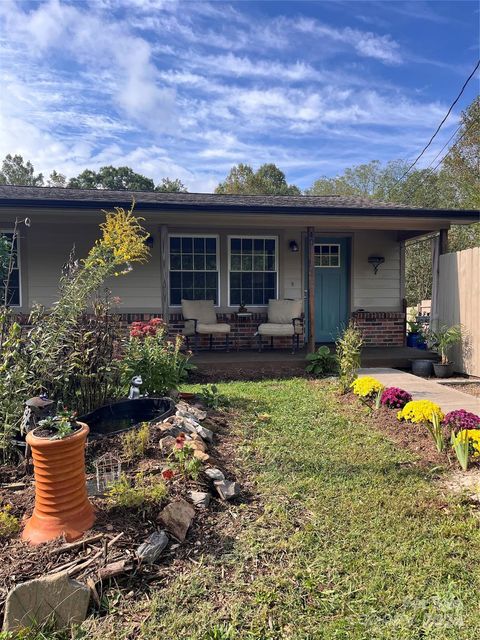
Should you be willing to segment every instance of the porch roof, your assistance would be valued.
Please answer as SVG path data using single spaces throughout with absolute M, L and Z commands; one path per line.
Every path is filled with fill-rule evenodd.
M 425 220 L 430 219 L 443 220 L 448 224 L 459 224 L 480 221 L 480 211 L 471 210 L 431 209 L 378 201 L 365 197 L 332 195 L 318 196 L 234 195 L 200 193 L 171 193 L 119 190 L 81 189 L 0 185 L 0 207 L 31 207 L 35 209 L 98 209 L 98 207 L 129 206 L 134 197 L 137 210 L 198 212 L 218 214 L 229 213 L 255 215 L 324 216 L 347 217 L 378 217 L 388 218 L 397 217 Z

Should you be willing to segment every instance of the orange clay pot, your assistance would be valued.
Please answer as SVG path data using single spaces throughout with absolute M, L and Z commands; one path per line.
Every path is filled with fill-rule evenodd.
M 27 434 L 26 442 L 31 447 L 34 465 L 35 485 L 35 506 L 32 516 L 28 520 L 22 534 L 22 538 L 34 545 L 40 544 L 64 535 L 67 541 L 75 540 L 91 527 L 95 519 L 93 508 L 88 499 L 87 494 L 85 468 L 85 444 L 90 427 L 80 422 L 81 428 L 72 435 L 62 439 L 54 440 L 35 436 L 35 429 Z

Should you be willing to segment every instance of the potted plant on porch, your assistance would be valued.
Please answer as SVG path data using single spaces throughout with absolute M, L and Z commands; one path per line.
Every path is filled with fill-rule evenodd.
M 35 484 L 35 504 L 32 516 L 28 519 L 22 534 L 22 538 L 34 545 L 43 543 L 64 535 L 67 541 L 75 540 L 91 527 L 95 519 L 94 512 L 87 495 L 85 468 L 85 442 L 90 429 L 87 425 L 77 421 L 74 415 L 63 409 L 55 415 L 39 422 L 39 426 L 27 434 L 26 441 L 31 448 L 34 466 Z
M 441 358 L 441 362 L 433 364 L 435 375 L 440 378 L 450 377 L 453 373 L 454 363 L 449 360 L 448 355 L 449 348 L 461 341 L 462 334 L 460 325 L 455 325 L 450 327 L 444 326 L 435 331 L 431 330 L 429 333 L 429 340 L 432 349 L 438 352 Z
M 407 340 L 407 347 L 417 348 L 418 344 L 422 339 L 422 325 L 415 320 L 406 321 L 408 325 Z

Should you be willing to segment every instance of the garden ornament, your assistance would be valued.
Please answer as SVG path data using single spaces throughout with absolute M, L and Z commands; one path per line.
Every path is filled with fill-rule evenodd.
M 41 420 L 52 414 L 54 406 L 54 401 L 49 399 L 45 396 L 39 396 L 28 399 L 25 404 L 25 408 L 22 419 L 20 429 L 22 435 L 30 431 L 34 428 L 38 426 L 40 420 Z
M 131 384 L 129 392 L 128 399 L 137 399 L 141 397 L 140 391 L 140 387 L 143 383 L 141 376 L 134 376 L 131 380 Z

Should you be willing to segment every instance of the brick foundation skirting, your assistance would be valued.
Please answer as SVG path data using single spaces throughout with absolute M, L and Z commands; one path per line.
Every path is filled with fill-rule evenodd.
M 376 312 L 358 311 L 352 313 L 352 319 L 355 325 L 362 333 L 365 346 L 393 346 L 400 347 L 405 345 L 405 313 L 401 312 Z

